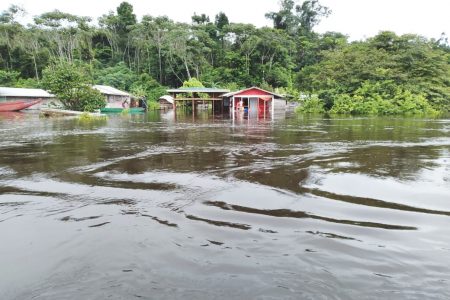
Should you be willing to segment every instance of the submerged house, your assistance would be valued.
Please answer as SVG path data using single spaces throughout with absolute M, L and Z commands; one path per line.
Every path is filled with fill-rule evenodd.
M 0 87 L 0 101 L 8 101 L 27 100 L 31 101 L 40 100 L 51 99 L 55 99 L 55 96 L 42 89 L 28 88 L 18 88 L 4 87 Z
M 0 87 L 0 102 L 13 101 L 30 101 L 30 102 L 38 100 L 42 100 L 42 102 L 33 106 L 29 109 L 40 109 L 41 105 L 48 106 L 52 101 L 56 101 L 56 97 L 53 95 L 42 89 L 28 88 L 20 88 L 4 87 Z
M 207 103 L 211 103 L 213 111 L 229 111 L 233 116 L 238 112 L 246 113 L 250 116 L 266 117 L 275 115 L 275 111 L 284 111 L 287 106 L 287 102 L 284 96 L 279 94 L 262 89 L 257 87 L 253 87 L 233 92 L 226 89 L 195 87 L 191 88 L 169 89 L 167 92 L 171 95 L 162 96 L 159 101 L 162 108 L 177 108 L 177 106 L 191 106 L 195 108 L 200 104 Z
M 223 100 L 222 95 L 230 91 L 227 89 L 216 88 L 194 87 L 184 87 L 176 89 L 171 89 L 167 90 L 170 96 L 173 100 L 173 107 L 175 108 L 178 106 L 189 106 L 196 107 L 200 104 L 211 104 L 213 111 L 223 109 Z
M 161 109 L 173 109 L 174 107 L 174 101 L 173 97 L 168 95 L 163 95 L 165 96 L 162 96 L 158 99 L 159 103 Z
M 115 107 L 121 108 L 124 107 L 129 107 L 130 105 L 131 100 L 132 96 L 128 93 L 115 88 L 110 86 L 102 85 L 94 85 L 93 88 L 97 90 L 103 95 L 105 96 L 105 100 L 107 103 L 106 107 L 114 108 Z
M 233 113 L 242 111 L 254 116 L 265 116 L 269 114 L 274 114 L 275 110 L 285 109 L 287 102 L 282 95 L 277 94 L 257 87 L 251 87 L 240 91 L 232 92 L 222 95 L 224 104 L 225 105 L 230 107 L 230 112 Z

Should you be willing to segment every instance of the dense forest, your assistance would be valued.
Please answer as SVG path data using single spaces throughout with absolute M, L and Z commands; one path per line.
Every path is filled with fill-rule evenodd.
M 347 35 L 338 32 L 316 33 L 313 28 L 332 12 L 315 0 L 297 2 L 293 0 L 281 0 L 279 11 L 266 13 L 266 17 L 273 21 L 273 27 L 257 28 L 250 24 L 232 23 L 222 11 L 212 18 L 203 14 L 194 14 L 190 24 L 176 22 L 166 17 L 146 15 L 138 20 L 130 3 L 122 2 L 117 9 L 102 16 L 94 23 L 90 17 L 74 15 L 56 10 L 34 17 L 33 23 L 25 26 L 16 20 L 26 11 L 15 4 L 0 14 L 0 86 L 31 87 L 47 87 L 45 78 L 57 73 L 57 65 L 73 67 L 84 71 L 75 74 L 87 82 L 110 85 L 154 100 L 165 92 L 166 87 L 179 87 L 187 80 L 197 77 L 205 86 L 235 89 L 255 85 L 289 95 L 303 103 L 300 110 L 307 112 L 319 112 L 365 114 L 434 113 L 450 110 L 450 47 L 444 34 L 438 39 L 430 39 L 412 34 L 399 36 L 387 31 L 362 41 L 349 42 Z

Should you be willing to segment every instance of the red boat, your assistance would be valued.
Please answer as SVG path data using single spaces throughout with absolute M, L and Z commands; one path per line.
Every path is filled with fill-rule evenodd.
M 40 103 L 43 100 L 28 101 L 20 100 L 18 101 L 17 101 L 0 102 L 0 112 L 2 112 L 19 111 Z

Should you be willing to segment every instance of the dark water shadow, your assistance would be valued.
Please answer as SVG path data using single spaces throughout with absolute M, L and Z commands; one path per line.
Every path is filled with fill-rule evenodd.
M 335 223 L 359 226 L 393 230 L 417 230 L 417 227 L 409 226 L 395 225 L 371 222 L 363 221 L 357 221 L 331 218 L 314 215 L 306 212 L 300 211 L 294 211 L 287 209 L 259 209 L 237 205 L 229 204 L 224 202 L 218 201 L 207 201 L 203 204 L 210 206 L 218 207 L 224 210 L 231 210 L 239 212 L 254 214 L 263 215 L 274 217 L 289 218 L 308 218 L 320 220 L 328 222 Z
M 347 195 L 337 194 L 317 189 L 301 187 L 301 191 L 304 193 L 308 193 L 317 196 L 323 197 L 328 199 L 333 200 L 360 205 L 372 207 L 382 208 L 396 210 L 429 214 L 439 215 L 450 216 L 450 211 L 441 211 L 415 207 L 376 199 L 364 197 L 360 197 Z

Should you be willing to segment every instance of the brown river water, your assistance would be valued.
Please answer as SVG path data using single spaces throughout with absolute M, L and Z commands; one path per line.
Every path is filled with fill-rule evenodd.
M 0 115 L 0 299 L 377 299 L 450 299 L 450 119 L 390 118 L 334 118 L 290 115 L 273 120 L 250 120 L 200 114 L 194 118 L 179 111 L 178 115 L 153 113 L 147 115 L 111 116 L 108 120 L 85 123 L 69 118 L 43 119 L 32 113 Z

